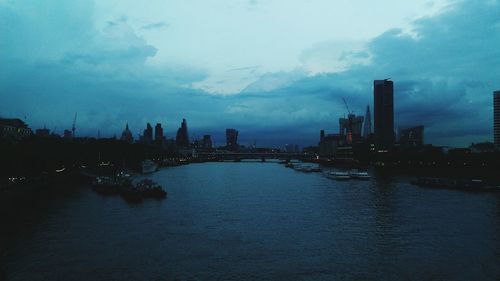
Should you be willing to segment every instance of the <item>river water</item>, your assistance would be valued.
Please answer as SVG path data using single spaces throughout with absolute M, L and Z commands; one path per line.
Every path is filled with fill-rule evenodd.
M 317 173 L 301 173 L 275 163 L 236 163 L 204 163 L 163 169 L 149 177 L 165 186 L 169 197 L 164 200 L 146 200 L 140 204 L 130 204 L 118 197 L 102 197 L 86 187 L 77 189 L 68 195 L 45 199 L 37 205 L 38 212 L 19 215 L 21 221 L 9 226 L 10 236 L 4 230 L 0 279 L 13 280 L 308 280 L 500 280 L 500 195 L 420 188 L 410 185 L 408 178 L 384 176 L 373 172 L 371 181 L 335 181 Z

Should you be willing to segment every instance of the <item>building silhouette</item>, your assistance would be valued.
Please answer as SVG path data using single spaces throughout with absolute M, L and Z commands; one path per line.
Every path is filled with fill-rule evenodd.
M 372 133 L 371 114 L 369 105 L 367 105 L 365 117 L 364 122 L 363 133 L 363 137 L 365 138 L 369 138 Z
M 31 136 L 33 133 L 26 123 L 20 119 L 10 119 L 0 118 L 0 139 L 7 141 L 18 141 L 24 138 Z
M 36 129 L 35 134 L 38 138 L 39 137 L 45 138 L 50 136 L 50 130 L 48 129 L 44 126 L 44 128 L 38 129 Z
M 161 143 L 163 141 L 164 137 L 163 129 L 161 125 L 161 123 L 157 123 L 155 127 L 154 136 L 155 143 L 156 142 Z
M 66 139 L 72 139 L 73 137 L 72 131 L 67 129 L 65 129 L 63 133 L 63 138 Z
M 238 147 L 237 139 L 238 137 L 238 132 L 237 130 L 232 128 L 228 128 L 227 130 L 226 128 L 226 145 L 228 149 L 232 150 L 236 150 Z
M 120 139 L 128 143 L 133 143 L 133 137 L 132 133 L 129 128 L 128 124 L 127 122 L 126 127 L 123 131 Z
M 338 147 L 345 142 L 345 138 L 337 134 L 325 134 L 325 130 L 321 130 L 320 133 L 320 140 L 318 144 L 318 153 L 322 156 L 333 156 L 337 150 Z
M 364 118 L 361 116 L 356 116 L 355 114 L 349 113 L 347 118 L 339 118 L 339 126 L 340 130 L 339 135 L 344 137 L 347 143 L 349 144 L 358 139 L 361 138 L 362 127 Z
M 143 143 L 150 144 L 153 140 L 153 129 L 149 122 L 146 127 L 147 128 L 143 131 L 143 135 L 141 139 L 141 140 Z
M 202 148 L 207 149 L 212 149 L 213 145 L 212 140 L 210 135 L 204 135 L 202 141 Z
M 497 91 L 493 92 L 493 143 L 497 149 L 500 149 L 500 91 Z
M 424 144 L 424 126 L 420 125 L 421 126 L 410 127 L 412 128 L 401 129 L 399 133 L 399 143 L 402 147 L 409 148 L 418 148 L 423 146 Z
M 189 140 L 187 123 L 186 119 L 183 118 L 181 125 L 181 127 L 177 130 L 176 139 L 176 145 L 179 147 L 188 147 L 189 145 Z
M 374 128 L 375 142 L 379 148 L 389 148 L 393 146 L 394 142 L 394 116 L 393 93 L 393 82 L 387 79 L 383 80 L 374 80 Z
M 500 91 L 495 91 L 494 94 L 494 144 L 497 149 L 500 149 Z

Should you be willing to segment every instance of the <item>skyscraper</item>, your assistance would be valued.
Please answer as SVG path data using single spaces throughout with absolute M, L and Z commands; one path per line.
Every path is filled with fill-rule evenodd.
M 151 123 L 147 123 L 147 127 L 146 128 L 143 132 L 143 142 L 148 143 L 148 144 L 152 142 L 153 138 L 153 130 L 151 125 L 149 124 Z
M 236 150 L 238 146 L 237 140 L 238 136 L 238 131 L 235 129 L 229 128 L 231 129 L 226 129 L 226 144 L 228 149 L 232 150 Z
M 374 80 L 374 131 L 376 144 L 382 148 L 388 148 L 393 146 L 394 142 L 394 119 L 393 96 L 393 82 L 387 79 L 383 80 Z
M 155 134 L 154 136 L 155 142 L 162 142 L 163 140 L 163 128 L 161 127 L 161 123 L 157 123 L 155 127 Z
M 500 91 L 495 91 L 494 94 L 494 143 L 496 148 L 500 150 Z
M 357 116 L 354 114 L 350 113 L 349 115 L 348 113 L 348 118 L 339 118 L 339 126 L 340 130 L 339 134 L 340 136 L 344 136 L 347 143 L 349 144 L 353 142 L 353 140 L 359 139 L 361 136 L 362 127 L 364 118 L 361 116 Z
M 189 145 L 189 141 L 188 132 L 187 123 L 186 119 L 183 118 L 183 120 L 181 124 L 181 126 L 178 130 L 176 136 L 176 145 L 180 147 L 188 147 Z
M 371 119 L 371 114 L 369 105 L 367 105 L 365 117 L 364 122 L 363 133 L 363 137 L 365 138 L 369 138 L 372 132 Z

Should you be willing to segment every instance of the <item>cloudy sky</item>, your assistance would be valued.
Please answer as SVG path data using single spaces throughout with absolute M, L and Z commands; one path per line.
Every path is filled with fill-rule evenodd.
M 317 143 L 320 128 L 332 133 L 338 132 L 338 119 L 346 113 L 342 97 L 356 113 L 363 114 L 367 105 L 373 105 L 372 80 L 391 77 L 395 84 L 395 127 L 426 125 L 426 143 L 461 146 L 474 142 L 492 140 L 492 91 L 500 89 L 500 0 L 421 0 L 409 1 L 387 0 L 240 0 L 151 0 L 146 2 L 127 0 L 44 0 L 0 0 L 0 117 L 25 117 L 31 128 L 47 127 L 58 132 L 70 127 L 74 114 L 78 112 L 77 135 L 96 136 L 98 129 L 104 137 L 119 134 L 127 121 L 136 136 L 144 127 L 146 122 L 162 123 L 168 136 L 173 136 L 183 117 L 187 118 L 192 138 L 211 133 L 219 145 L 224 142 L 224 128 L 233 127 L 239 130 L 242 144 L 275 145 L 294 143 L 305 145 Z

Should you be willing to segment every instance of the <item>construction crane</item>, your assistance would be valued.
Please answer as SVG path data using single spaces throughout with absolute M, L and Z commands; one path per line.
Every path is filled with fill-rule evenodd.
M 346 101 L 345 98 L 342 98 L 347 109 L 348 114 L 347 121 L 348 121 L 347 132 L 345 132 L 347 142 L 350 143 L 352 142 L 352 138 L 353 124 L 354 113 L 350 110 Z
M 77 112 L 76 111 L 74 118 L 72 126 L 72 135 L 73 139 L 75 137 L 76 125 L 77 116 Z
M 347 109 L 348 114 L 353 114 L 353 112 L 351 112 L 345 99 L 346 98 L 342 98 Z

